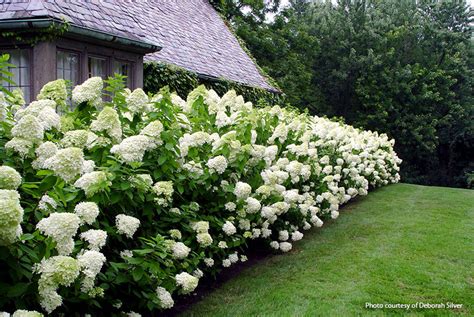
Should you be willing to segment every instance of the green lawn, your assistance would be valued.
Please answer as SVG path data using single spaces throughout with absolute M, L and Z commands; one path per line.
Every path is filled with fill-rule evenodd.
M 468 190 L 400 184 L 379 189 L 343 208 L 338 219 L 327 223 L 320 229 L 313 229 L 306 233 L 303 240 L 295 244 L 293 250 L 289 254 L 271 256 L 246 269 L 198 302 L 182 315 L 189 316 L 294 316 L 410 315 L 474 315 L 474 191 Z M 445 303 L 450 302 L 463 304 L 463 308 L 458 310 L 440 309 L 365 309 L 365 303 Z

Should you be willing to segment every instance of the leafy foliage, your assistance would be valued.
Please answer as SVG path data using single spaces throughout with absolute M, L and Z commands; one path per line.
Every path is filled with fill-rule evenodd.
M 194 290 L 203 274 L 214 274 L 238 261 L 245 261 L 245 247 L 255 239 L 260 239 L 273 248 L 286 252 L 303 236 L 301 231 L 323 224 L 324 219 L 337 217 L 339 206 L 358 195 L 366 195 L 369 189 L 398 181 L 399 160 L 393 149 L 394 142 L 385 135 L 356 129 L 347 125 L 276 106 L 255 107 L 231 90 L 222 96 L 201 86 L 193 90 L 185 101 L 165 88 L 155 95 L 146 95 L 140 88 L 132 92 L 123 86 L 123 77 L 118 76 L 106 82 L 106 101 L 98 100 L 104 86 L 101 78 L 93 77 L 73 89 L 71 97 L 67 96 L 66 85 L 60 81 L 49 83 L 41 93 L 41 99 L 20 110 L 10 102 L 6 102 L 6 114 L 0 125 L 0 198 L 1 234 L 13 232 L 0 244 L 0 290 L 5 296 L 0 297 L 0 309 L 11 311 L 25 307 L 63 314 L 105 312 L 115 316 L 131 310 L 145 312 L 172 307 L 174 297 L 187 294 Z M 59 115 L 54 110 L 56 104 L 72 100 L 75 107 Z
M 201 85 L 214 90 L 221 95 L 230 90 L 234 90 L 248 101 L 258 104 L 266 104 L 275 105 L 285 103 L 285 97 L 280 94 L 272 92 L 256 87 L 251 87 L 224 79 L 215 79 L 199 77 L 196 73 L 191 72 L 177 66 L 164 63 L 154 62 L 148 62 L 144 64 L 144 90 L 150 93 L 157 93 L 163 87 L 168 86 L 171 92 L 177 93 L 180 97 L 185 98 L 192 90 Z
M 312 1 L 294 0 L 269 23 L 250 21 L 236 17 L 233 21 L 237 34 L 244 40 L 262 68 L 283 87 L 290 103 L 301 108 L 307 108 L 313 113 L 335 117 L 342 117 L 349 123 L 359 127 L 384 131 L 397 140 L 396 150 L 404 160 L 401 171 L 405 181 L 427 184 L 458 186 L 467 186 L 465 174 L 474 170 L 474 129 L 473 125 L 474 107 L 472 88 L 473 77 L 472 12 L 464 1 L 404 1 L 384 0 L 380 1 L 340 0 L 336 5 L 328 1 Z

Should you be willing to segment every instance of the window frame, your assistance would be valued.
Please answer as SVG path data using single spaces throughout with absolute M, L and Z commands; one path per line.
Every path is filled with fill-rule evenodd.
M 13 46 L 10 45 L 6 46 L 0 46 L 0 54 L 7 54 L 11 55 L 8 51 L 19 50 L 23 50 L 27 52 L 27 56 L 29 65 L 28 64 L 29 69 L 28 88 L 29 98 L 25 100 L 26 105 L 35 99 L 34 94 L 34 62 L 33 49 L 31 46 L 21 45 L 17 45 Z M 22 87 L 20 84 L 13 89 Z M 4 87 L 8 89 L 12 87 Z M 12 63 L 9 61 L 10 65 Z M 21 83 L 16 83 L 19 84 Z
M 135 87 L 135 75 L 134 77 L 135 71 L 135 62 L 127 59 L 113 57 L 111 60 L 111 66 L 112 64 L 111 72 L 110 76 L 114 75 L 115 62 L 123 63 L 127 63 L 128 64 L 130 68 L 126 80 L 130 87 L 126 86 L 129 88 Z
M 63 52 L 73 54 L 77 54 L 78 58 L 78 63 L 77 78 L 78 84 L 82 83 L 82 79 L 83 77 L 82 73 L 83 53 L 82 51 L 71 49 L 67 49 L 60 47 L 56 47 L 55 54 L 56 75 L 56 79 L 59 79 L 57 75 L 57 62 L 58 52 Z M 74 87 L 77 83 L 71 83 Z

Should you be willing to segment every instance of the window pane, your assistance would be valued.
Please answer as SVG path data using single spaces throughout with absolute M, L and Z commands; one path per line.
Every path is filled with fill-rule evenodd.
M 89 78 L 97 76 L 106 79 L 107 74 L 106 71 L 106 59 L 104 58 L 93 57 L 89 57 L 88 60 Z
M 125 85 L 130 88 L 131 88 L 131 72 L 132 66 L 131 68 L 131 63 L 128 62 L 115 60 L 114 63 L 114 73 L 120 74 L 128 77 L 125 80 Z
M 12 50 L 5 50 L 0 52 L 2 54 L 6 53 L 10 55 L 9 63 L 14 65 L 14 67 L 9 67 L 8 71 L 12 73 L 12 77 L 10 78 L 14 83 L 3 82 L 3 87 L 11 91 L 19 87 L 22 91 L 24 96 L 25 102 L 30 103 L 30 92 L 31 86 L 30 79 L 30 54 L 29 49 L 14 49 Z
M 64 51 L 57 50 L 57 77 L 60 78 L 71 81 L 72 84 L 75 85 L 79 84 L 77 75 L 79 71 L 79 58 L 78 54 Z

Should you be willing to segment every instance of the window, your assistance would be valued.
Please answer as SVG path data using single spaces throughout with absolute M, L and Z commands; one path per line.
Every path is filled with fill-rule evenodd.
M 15 65 L 15 67 L 9 67 L 7 70 L 13 74 L 11 78 L 14 84 L 9 83 L 5 81 L 1 84 L 10 91 L 16 88 L 20 88 L 23 93 L 25 101 L 28 103 L 30 102 L 31 84 L 31 78 L 30 53 L 29 49 L 15 49 L 13 50 L 2 51 L 2 53 L 8 53 L 10 57 L 9 63 Z
M 107 60 L 106 58 L 96 57 L 88 57 L 88 62 L 89 78 L 97 76 L 106 79 L 107 75 Z
M 116 73 L 121 75 L 128 76 L 127 77 L 124 84 L 131 89 L 132 85 L 132 68 L 131 63 L 123 61 L 117 60 L 114 61 L 113 69 L 114 73 Z
M 60 78 L 71 81 L 73 85 L 79 85 L 79 54 L 58 50 L 57 53 L 57 78 Z

